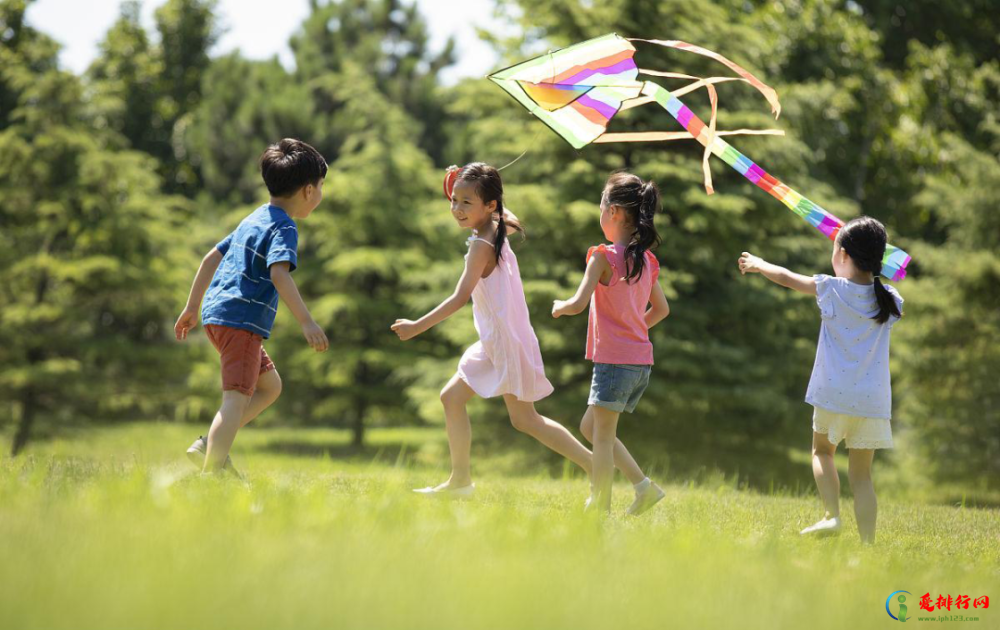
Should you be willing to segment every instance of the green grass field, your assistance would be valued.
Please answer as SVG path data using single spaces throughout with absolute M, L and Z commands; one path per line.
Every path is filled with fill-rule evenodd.
M 580 474 L 520 471 L 516 452 L 476 460 L 478 494 L 472 502 L 454 503 L 414 496 L 409 489 L 444 480 L 447 454 L 442 430 L 409 429 L 372 431 L 370 451 L 353 455 L 345 447 L 346 433 L 331 430 L 251 429 L 240 434 L 233 456 L 247 480 L 200 478 L 182 454 L 199 429 L 168 424 L 137 424 L 92 430 L 33 445 L 22 458 L 0 460 L 0 629 L 279 628 L 823 628 L 857 630 L 899 624 L 886 614 L 885 600 L 892 591 L 909 590 L 910 625 L 932 625 L 916 618 L 920 594 L 991 596 L 993 608 L 946 613 L 979 618 L 976 622 L 933 622 L 934 627 L 1000 628 L 1000 511 L 928 505 L 880 495 L 879 542 L 873 547 L 860 546 L 848 498 L 842 504 L 848 531 L 837 539 L 801 540 L 796 531 L 821 515 L 816 497 L 762 494 L 719 483 L 661 479 L 669 496 L 649 514 L 631 519 L 621 515 L 631 496 L 626 484 L 616 486 L 615 515 L 601 523 L 580 513 L 589 486 Z

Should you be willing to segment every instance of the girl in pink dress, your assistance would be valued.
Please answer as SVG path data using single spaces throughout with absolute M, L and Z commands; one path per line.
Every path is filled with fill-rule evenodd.
M 611 244 L 592 247 L 588 251 L 585 275 L 575 295 L 568 300 L 555 300 L 552 312 L 554 317 L 579 314 L 590 304 L 586 357 L 595 363 L 588 409 L 581 423 L 581 431 L 593 445 L 592 493 L 586 507 L 596 506 L 604 513 L 609 512 L 614 468 L 618 467 L 634 485 L 636 495 L 627 513 L 637 516 L 664 498 L 664 492 L 646 477 L 624 445 L 615 436 L 620 414 L 633 412 L 648 384 L 653 362 L 653 349 L 647 330 L 669 314 L 669 305 L 658 282 L 659 264 L 650 250 L 660 242 L 652 219 L 660 206 L 660 196 L 656 185 L 631 174 L 619 172 L 612 175 L 606 184 L 600 202 L 600 223 L 604 236 Z
M 462 356 L 456 373 L 441 392 L 450 449 L 452 469 L 450 478 L 441 485 L 415 490 L 420 493 L 464 497 L 470 496 L 474 488 L 470 467 L 471 429 L 466 405 L 476 395 L 485 398 L 503 396 L 513 426 L 569 459 L 590 473 L 591 454 L 565 427 L 539 414 L 533 404 L 553 392 L 553 388 L 545 376 L 538 342 L 530 323 L 516 257 L 507 240 L 508 231 L 523 231 L 519 222 L 503 205 L 503 188 L 499 172 L 491 166 L 474 162 L 449 173 L 444 190 L 451 200 L 451 212 L 460 227 L 472 230 L 463 273 L 453 294 L 434 309 L 416 321 L 398 319 L 391 327 L 403 341 L 408 340 L 445 320 L 472 299 L 474 322 L 480 337 Z

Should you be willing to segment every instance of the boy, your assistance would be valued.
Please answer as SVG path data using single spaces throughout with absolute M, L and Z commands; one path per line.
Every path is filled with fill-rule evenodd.
M 190 460 L 206 472 L 217 472 L 225 467 L 238 476 L 228 455 L 238 430 L 257 416 L 276 400 L 281 390 L 281 381 L 261 342 L 270 336 L 279 295 L 300 323 L 308 344 L 320 353 L 328 348 L 327 337 L 311 316 L 290 275 L 297 265 L 297 227 L 294 219 L 305 219 L 320 203 L 327 164 L 318 151 L 304 142 L 287 138 L 266 148 L 259 161 L 262 176 L 270 194 L 270 201 L 246 217 L 233 232 L 212 249 L 203 259 L 194 280 L 186 306 L 175 324 L 175 337 L 182 341 L 198 321 L 198 311 L 204 295 L 205 302 L 201 315 L 206 334 L 221 356 L 223 400 L 208 433 L 208 440 L 200 436 L 187 451 Z

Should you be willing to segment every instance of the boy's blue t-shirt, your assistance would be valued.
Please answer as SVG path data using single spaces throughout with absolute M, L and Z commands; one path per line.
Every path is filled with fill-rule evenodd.
M 202 324 L 212 324 L 244 329 L 268 338 L 277 312 L 278 294 L 270 278 L 270 266 L 278 262 L 289 261 L 291 271 L 297 266 L 297 226 L 284 210 L 277 206 L 265 204 L 246 217 L 233 232 L 216 246 L 223 258 L 206 293 L 202 310 Z

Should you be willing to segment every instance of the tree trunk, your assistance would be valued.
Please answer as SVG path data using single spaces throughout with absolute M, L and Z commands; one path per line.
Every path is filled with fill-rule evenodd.
M 11 452 L 12 457 L 17 456 L 26 446 L 30 438 L 30 433 L 36 413 L 37 401 L 37 395 L 33 385 L 29 385 L 24 391 L 21 401 L 21 417 L 12 443 Z M 36 286 L 35 305 L 42 305 L 46 294 L 49 282 L 49 275 L 43 271 L 40 276 Z M 42 349 L 38 347 L 28 349 L 27 355 L 28 365 L 35 366 L 45 357 Z M 52 239 L 43 246 L 43 251 L 49 251 Z
M 363 387 L 367 382 L 368 365 L 362 360 L 358 365 L 356 371 L 355 386 L 358 388 L 359 394 L 355 396 L 355 407 L 352 446 L 356 449 L 361 449 L 364 445 L 364 432 L 365 434 L 364 420 L 367 409 L 367 405 L 364 393 L 362 393 Z
M 26 446 L 30 437 L 30 430 L 34 420 L 35 412 L 35 392 L 29 387 L 25 392 L 22 398 L 22 405 L 21 416 L 13 441 L 11 449 L 11 456 L 16 457 Z

